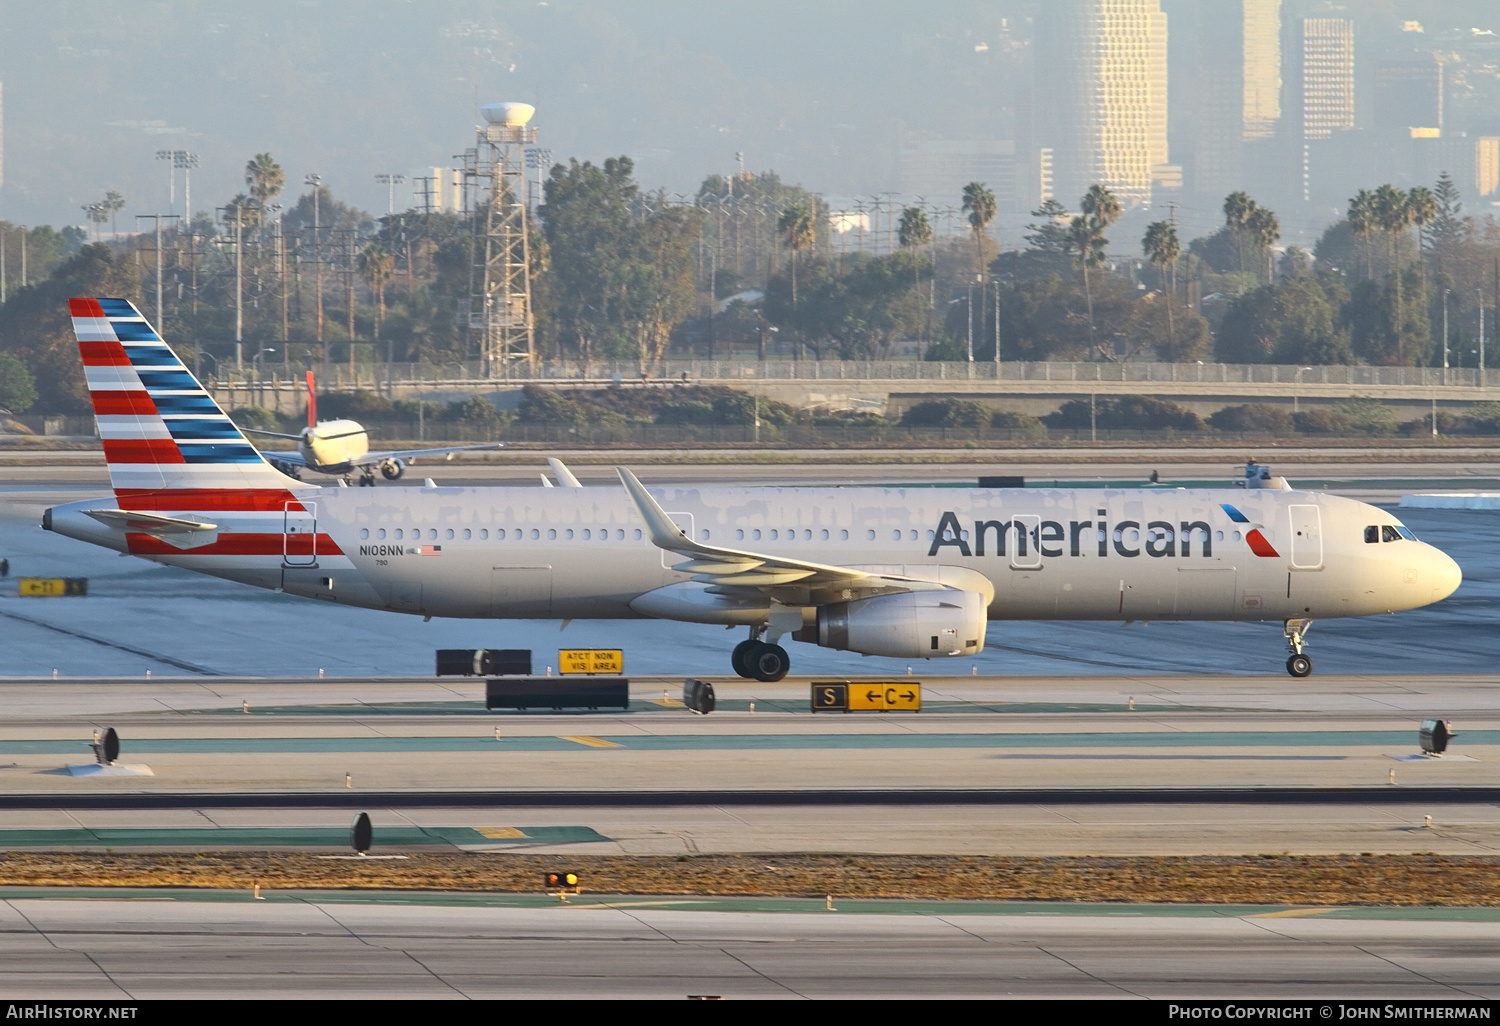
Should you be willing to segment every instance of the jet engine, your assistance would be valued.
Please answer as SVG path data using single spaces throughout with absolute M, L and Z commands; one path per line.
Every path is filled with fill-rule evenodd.
M 890 594 L 819 607 L 817 611 L 816 642 L 820 646 L 866 654 L 906 658 L 972 655 L 983 650 L 987 620 L 984 598 L 975 592 L 947 589 L 939 591 L 924 591 Z M 799 640 L 814 640 L 809 629 L 793 635 Z
M 404 462 L 398 458 L 391 457 L 380 464 L 380 469 L 382 476 L 388 480 L 393 481 L 397 480 L 404 474 L 405 466 Z

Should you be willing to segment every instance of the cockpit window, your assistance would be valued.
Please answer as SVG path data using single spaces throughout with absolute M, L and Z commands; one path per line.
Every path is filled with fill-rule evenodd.
M 1415 541 L 1416 539 L 1413 533 L 1407 528 L 1403 526 L 1398 526 L 1396 530 L 1400 537 L 1407 540 Z
M 1398 532 L 1397 528 L 1385 524 L 1382 528 L 1382 541 L 1389 542 L 1398 540 L 1402 537 Z
M 1364 527 L 1364 539 L 1365 543 L 1378 543 L 1380 539 L 1380 530 L 1377 524 Z

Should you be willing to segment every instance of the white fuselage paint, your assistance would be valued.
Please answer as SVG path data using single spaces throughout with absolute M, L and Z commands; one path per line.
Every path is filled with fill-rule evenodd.
M 665 511 L 695 540 L 731 549 L 916 576 L 940 566 L 976 570 L 994 584 L 989 619 L 1200 620 L 1272 620 L 1358 616 L 1420 607 L 1450 595 L 1462 578 L 1456 563 L 1440 550 L 1416 540 L 1366 543 L 1365 527 L 1400 524 L 1390 513 L 1350 499 L 1315 492 L 1234 489 L 1050 490 L 681 487 L 652 490 Z M 332 540 L 343 554 L 316 553 L 316 558 L 198 554 L 189 549 L 148 558 L 206 574 L 340 603 L 441 617 L 518 618 L 628 618 L 642 615 L 630 603 L 646 593 L 693 578 L 670 568 L 683 559 L 653 546 L 624 488 L 383 488 L 375 490 L 297 488 L 298 499 L 315 508 L 316 533 Z M 82 515 L 82 510 L 113 507 L 113 500 L 89 500 L 53 508 L 52 530 L 127 552 L 124 533 Z M 310 529 L 307 514 L 215 514 L 220 537 Z M 1276 556 L 1255 555 L 1245 535 L 1258 529 Z M 1028 534 L 1024 553 L 1012 526 L 999 552 L 1000 525 L 1019 524 Z M 807 601 L 792 585 L 775 596 L 787 606 Z M 714 615 L 675 617 L 703 622 L 746 622 Z M 1239 524 L 1222 508 L 1227 502 L 1249 521 Z

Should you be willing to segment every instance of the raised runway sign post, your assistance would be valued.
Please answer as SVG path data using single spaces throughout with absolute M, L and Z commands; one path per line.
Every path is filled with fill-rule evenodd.
M 618 675 L 623 674 L 623 650 L 559 650 L 559 672 L 563 674 Z
M 921 707 L 921 685 L 915 681 L 904 680 L 892 682 L 814 682 L 811 686 L 811 708 L 813 712 L 828 711 L 876 711 L 880 712 L 899 711 L 919 712 Z

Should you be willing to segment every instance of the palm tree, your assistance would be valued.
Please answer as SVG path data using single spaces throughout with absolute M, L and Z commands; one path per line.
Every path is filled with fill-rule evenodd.
M 1419 239 L 1419 257 L 1425 250 L 1424 228 L 1438 217 L 1439 205 L 1436 197 L 1432 191 L 1423 186 L 1416 186 L 1409 191 L 1407 201 L 1412 223 L 1417 227 Z
M 110 216 L 112 235 L 117 236 L 116 214 L 125 207 L 126 203 L 124 198 L 119 192 L 112 190 L 107 192 L 103 204 L 108 211 Z
M 898 232 L 899 245 L 904 249 L 914 249 L 929 245 L 933 240 L 933 230 L 925 211 L 919 207 L 912 206 L 904 209 L 899 223 Z
M 1373 195 L 1373 206 L 1376 224 L 1387 236 L 1389 266 L 1398 270 L 1400 241 L 1412 221 L 1407 194 L 1388 184 L 1379 186 Z
M 1242 274 L 1245 269 L 1245 256 L 1244 249 L 1245 235 L 1249 220 L 1256 207 L 1255 203 L 1243 190 L 1228 194 L 1223 205 L 1223 211 L 1225 215 L 1225 226 L 1236 240 L 1239 257 L 1239 267 Z
M 1068 232 L 1069 247 L 1075 261 L 1083 270 L 1087 306 L 1092 346 L 1095 330 L 1092 307 L 1091 290 L 1088 272 L 1090 268 L 1102 266 L 1107 240 L 1104 235 L 1105 221 L 1092 215 L 1082 214 L 1072 218 Z
M 1368 239 L 1377 222 L 1373 195 L 1367 190 L 1361 189 L 1349 202 L 1347 219 L 1354 235 L 1360 240 L 1365 251 L 1367 267 L 1367 278 L 1372 277 L 1372 270 L 1368 245 Z
M 1167 307 L 1169 326 L 1169 342 L 1175 342 L 1175 328 L 1173 316 L 1173 294 L 1175 290 L 1175 265 L 1181 253 L 1181 244 L 1174 225 L 1168 221 L 1158 221 L 1149 225 L 1143 239 L 1143 249 L 1152 263 L 1158 267 L 1163 289 L 1167 296 Z M 1173 270 L 1173 281 L 1171 289 L 1167 288 L 1166 274 L 1169 267 Z
M 1084 214 L 1098 219 L 1106 228 L 1116 222 L 1122 213 L 1122 205 L 1116 196 L 1105 186 L 1098 184 L 1093 184 L 1081 201 L 1081 209 Z
M 385 310 L 384 292 L 394 267 L 394 257 L 390 254 L 377 242 L 371 242 L 359 255 L 359 269 L 369 284 L 377 299 L 377 312 L 373 337 L 378 340 Z
M 798 300 L 797 287 L 797 273 L 798 255 L 802 250 L 812 248 L 816 241 L 816 222 L 812 212 L 805 204 L 795 204 L 782 212 L 778 222 L 779 233 L 791 253 L 793 321 L 796 321 Z
M 1263 258 L 1268 258 L 1270 249 L 1280 237 L 1279 221 L 1276 215 L 1269 209 L 1255 205 L 1251 211 L 1245 226 L 1245 231 L 1257 250 L 1257 277 L 1263 264 Z M 1268 270 L 1266 279 L 1268 283 L 1274 279 L 1274 272 Z
M 245 181 L 251 195 L 263 208 L 282 191 L 285 183 L 285 175 L 282 168 L 269 153 L 264 152 L 255 155 L 245 166 Z
M 984 273 L 982 239 L 989 225 L 994 219 L 998 211 L 996 200 L 993 193 L 985 184 L 976 181 L 966 185 L 963 190 L 962 209 L 968 216 L 968 221 L 974 234 L 976 246 L 976 274 L 983 278 Z

